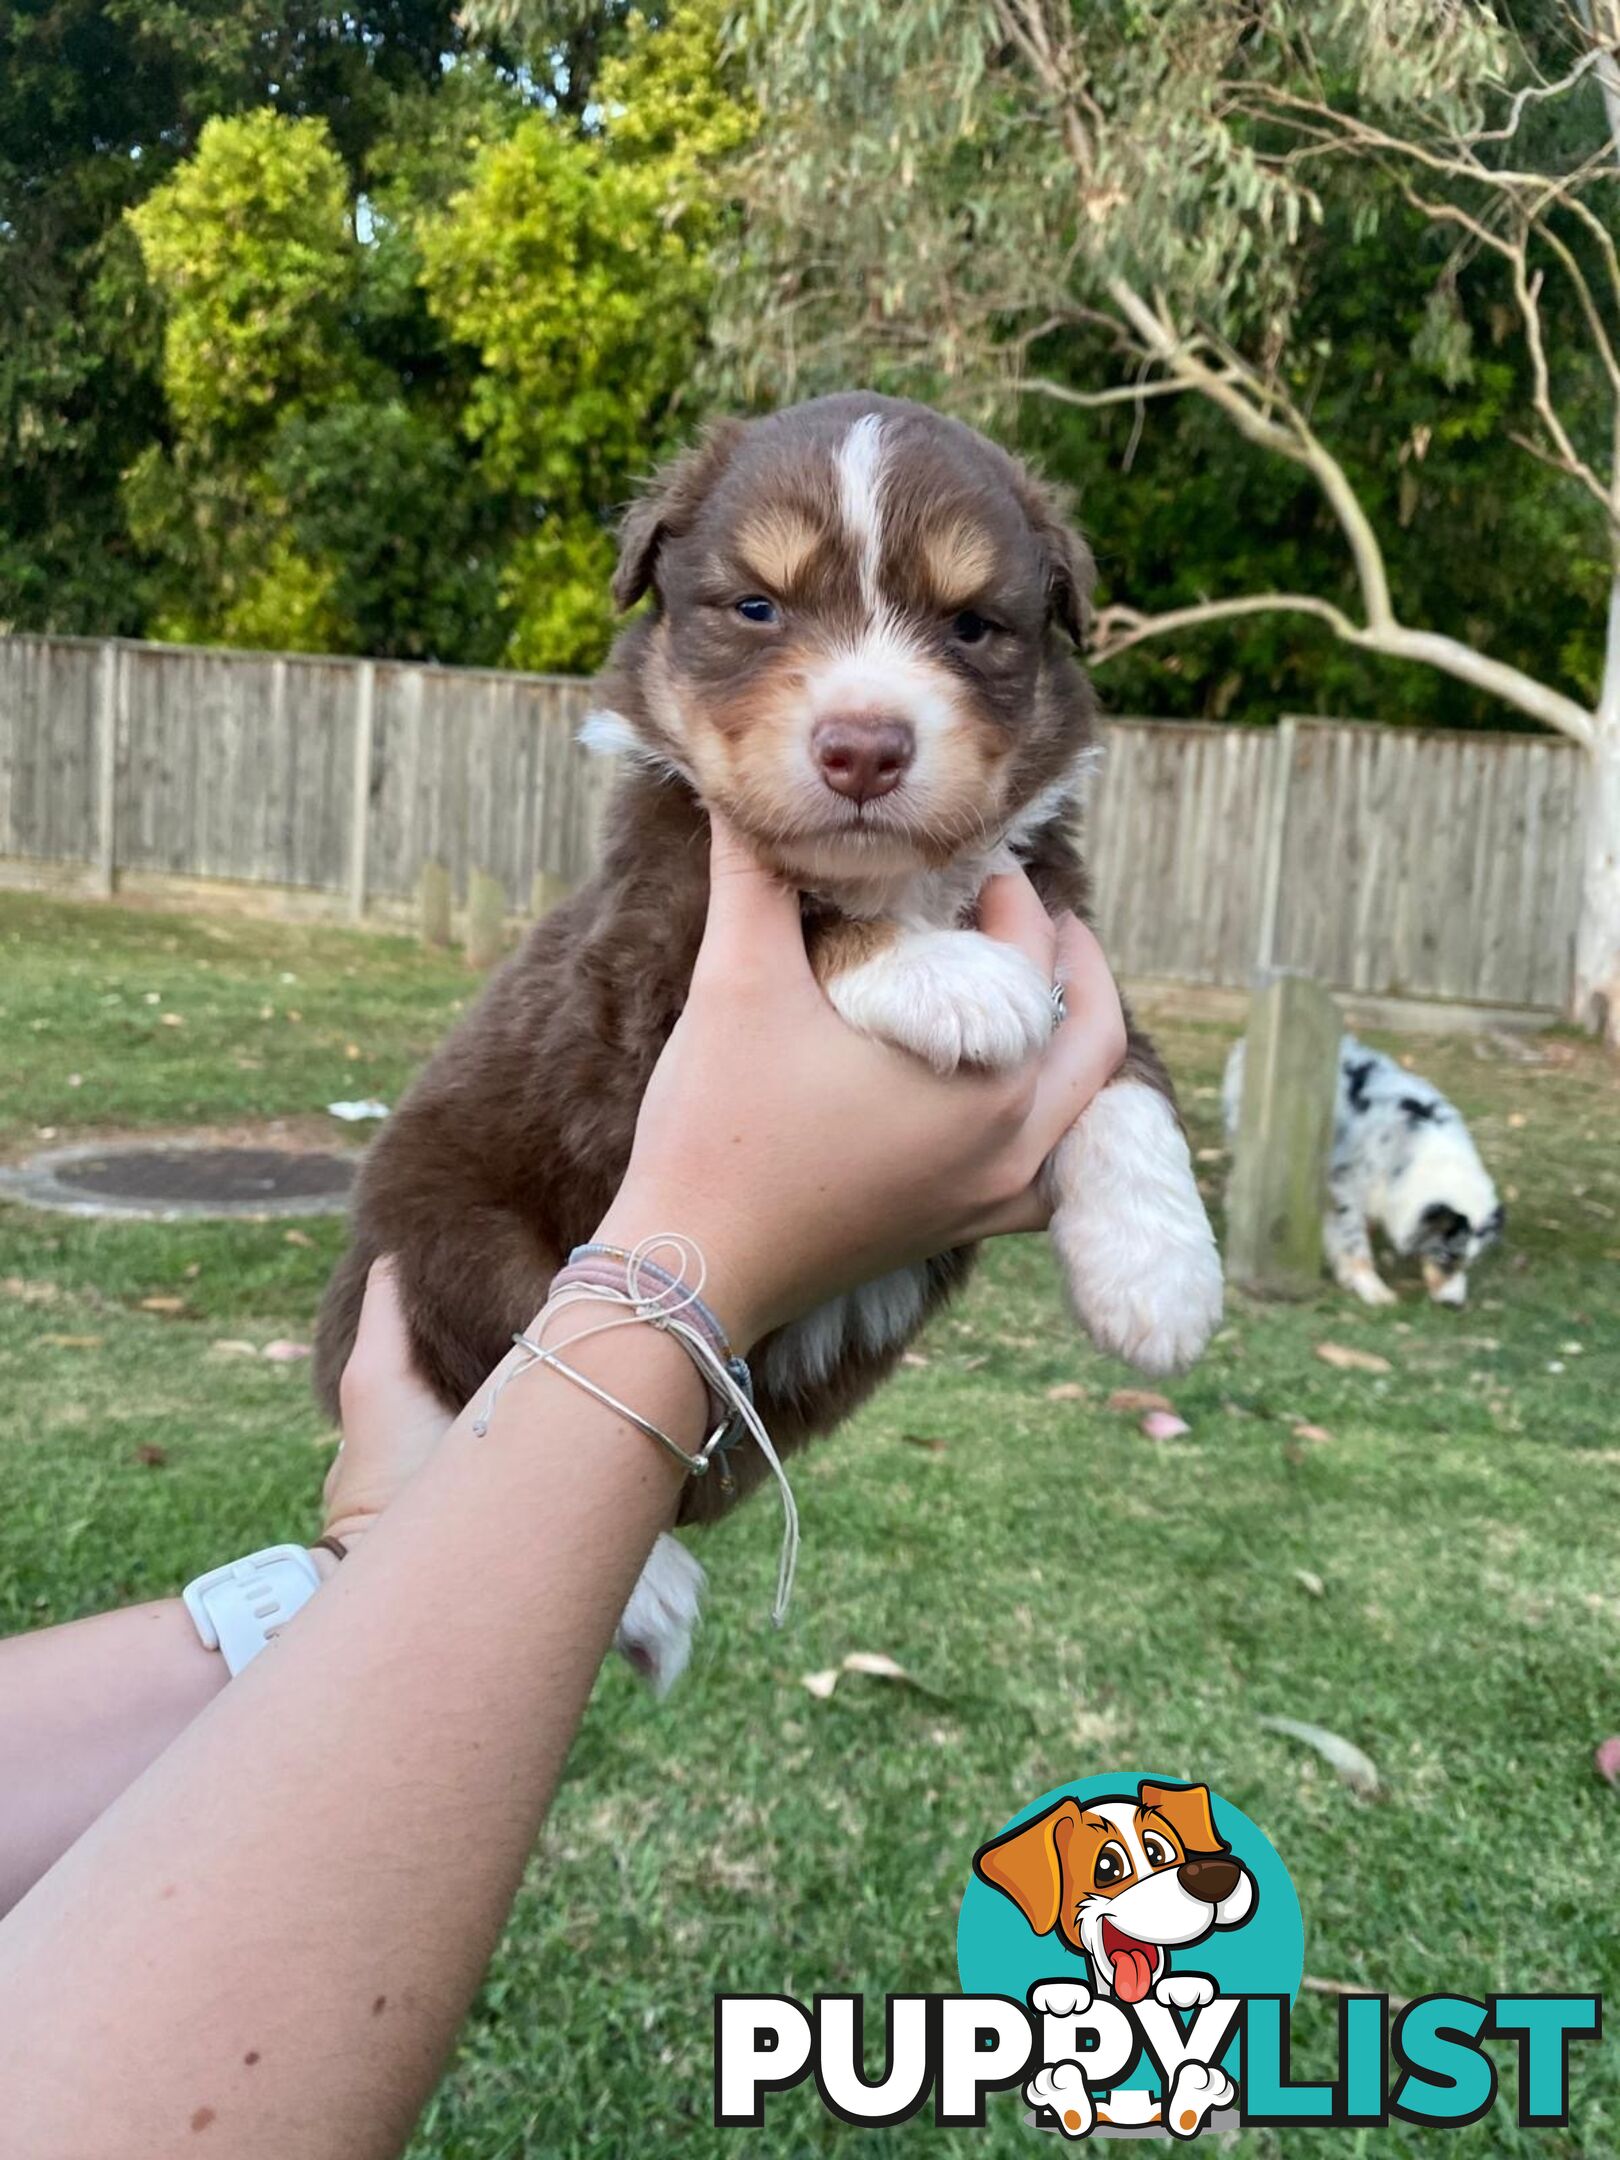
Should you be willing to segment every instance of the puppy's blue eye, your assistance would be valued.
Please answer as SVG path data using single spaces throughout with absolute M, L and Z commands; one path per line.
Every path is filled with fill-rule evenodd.
M 988 620 L 972 610 L 963 610 L 956 615 L 952 624 L 952 635 L 956 642 L 967 645 L 980 644 L 990 633 L 993 626 Z
M 754 595 L 743 598 L 736 603 L 736 612 L 752 623 L 773 624 L 778 620 L 778 610 L 771 600 L 761 595 Z

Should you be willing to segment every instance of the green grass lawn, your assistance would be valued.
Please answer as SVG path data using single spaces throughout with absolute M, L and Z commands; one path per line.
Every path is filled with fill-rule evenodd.
M 1098 1770 L 1143 1768 L 1206 1779 L 1267 1829 L 1300 1890 L 1310 1973 L 1414 1997 L 1429 1991 L 1615 1990 L 1620 1799 L 1594 1777 L 1592 1746 L 1620 1725 L 1620 1359 L 1620 1081 L 1590 1048 L 1554 1037 L 1531 1065 L 1456 1038 L 1396 1044 L 1463 1106 L 1510 1205 L 1509 1236 L 1462 1315 L 1430 1308 L 1408 1278 L 1399 1309 L 1369 1315 L 1326 1289 L 1310 1305 L 1265 1309 L 1237 1298 L 1210 1357 L 1172 1392 L 1191 1436 L 1153 1444 L 1107 1398 L 1130 1376 L 1095 1359 L 1065 1324 L 1040 1242 L 1007 1243 L 883 1397 L 796 1471 L 805 1542 L 796 1603 L 780 1633 L 766 1619 L 779 1518 L 767 1497 L 703 1542 L 712 1593 L 694 1667 L 670 1704 L 653 1705 L 616 1663 L 603 1674 L 562 1793 L 457 2057 L 412 2149 L 418 2160 L 506 2160 L 506 2156 L 853 2152 L 862 2142 L 803 2089 L 770 2101 L 762 2134 L 710 2128 L 712 1992 L 952 1989 L 956 1911 L 972 1849 L 1042 1789 Z M 313 1530 L 326 1441 L 301 1369 L 230 1354 L 220 1341 L 307 1335 L 339 1225 L 103 1225 L 0 1208 L 0 1627 L 22 1628 L 161 1593 L 237 1550 Z M 400 940 L 0 897 L 0 1151 L 95 1129 L 310 1118 L 334 1095 L 392 1095 L 468 994 L 466 972 Z M 1508 2104 L 1462 2134 L 1245 2132 L 1226 2151 L 1606 2155 L 1620 2149 L 1620 2069 L 1607 2043 L 1576 2046 L 1570 2129 L 1519 2131 Z M 1182 1087 L 1213 1198 L 1222 1179 L 1216 1086 L 1229 1031 L 1178 1023 L 1157 1030 Z M 1387 1796 L 1358 1801 L 1309 1752 L 1260 1728 L 1268 1713 L 1329 1725 L 1373 1755 Z M 895 2149 L 1032 2150 L 1016 2100 L 1002 2101 L 983 2135 L 907 2125 Z M 824 1702 L 800 1683 L 855 1649 L 896 1657 L 922 1685 L 850 1677 Z M 1296 2016 L 1295 2075 L 1328 2072 L 1334 2006 L 1310 1993 Z M 1381 1353 L 1388 1375 L 1331 1369 L 1312 1354 L 1324 1339 Z

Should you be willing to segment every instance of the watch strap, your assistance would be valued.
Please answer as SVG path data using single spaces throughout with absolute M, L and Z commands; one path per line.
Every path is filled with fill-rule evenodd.
M 321 1578 L 308 1551 L 300 1545 L 286 1544 L 266 1548 L 208 1571 L 188 1584 L 181 1595 L 205 1648 L 221 1652 L 233 1678 L 257 1655 L 320 1586 Z

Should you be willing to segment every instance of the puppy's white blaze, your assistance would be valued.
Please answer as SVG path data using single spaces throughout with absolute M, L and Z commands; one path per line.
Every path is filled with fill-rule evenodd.
M 881 557 L 881 500 L 886 459 L 883 424 L 878 414 L 868 414 L 859 419 L 844 437 L 836 457 L 841 518 L 856 553 L 862 597 L 869 611 L 876 612 L 880 605 L 878 576 Z
M 1177 2071 L 1164 2107 L 1164 2121 L 1172 2136 L 1186 2140 L 1197 2136 L 1211 2111 L 1227 2106 L 1235 2097 L 1235 2086 L 1217 2065 L 1186 2061 Z
M 836 1010 L 855 1028 L 914 1053 L 943 1074 L 966 1064 L 996 1071 L 1017 1065 L 1049 1039 L 1052 1028 L 1050 986 L 1027 957 L 974 931 L 904 931 L 886 951 L 830 981 L 826 991 Z
M 668 1692 L 687 1665 L 700 1616 L 705 1573 L 701 1565 L 677 1539 L 665 1532 L 658 1537 L 617 1626 L 615 1645 L 661 1697 Z
M 1041 2069 L 1024 2085 L 1023 2098 L 1031 2108 L 1050 2108 L 1057 2115 L 1060 2131 L 1069 2138 L 1078 2139 L 1089 2135 L 1094 2123 L 1094 2107 L 1085 2070 L 1079 2061 L 1063 2061 Z
M 959 715 L 954 682 L 890 611 L 880 608 L 866 631 L 830 647 L 825 657 L 814 661 L 804 670 L 812 720 L 850 712 L 883 712 L 912 722 L 921 754 L 957 723 Z
M 1104 1089 L 1054 1151 L 1046 1170 L 1053 1207 L 1051 1236 L 1076 1315 L 1097 1346 L 1153 1375 L 1181 1371 L 1199 1356 L 1221 1318 L 1223 1285 L 1220 1260 L 1183 1135 L 1164 1096 L 1144 1083 L 1122 1079 Z

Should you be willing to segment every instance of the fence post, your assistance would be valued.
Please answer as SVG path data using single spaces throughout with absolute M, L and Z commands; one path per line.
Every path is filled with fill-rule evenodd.
M 1341 1020 L 1335 1002 L 1321 983 L 1303 974 L 1281 972 L 1257 984 L 1250 1006 L 1241 1106 L 1228 1191 L 1226 1261 L 1229 1280 L 1256 1294 L 1282 1297 L 1311 1295 L 1320 1282 L 1322 1221 L 1336 1087 Z
M 506 901 L 505 890 L 502 881 L 477 869 L 469 873 L 466 954 L 469 965 L 486 970 L 500 958 L 504 946 Z
M 1266 807 L 1262 856 L 1262 878 L 1255 967 L 1263 976 L 1274 967 L 1284 859 L 1289 795 L 1296 748 L 1296 723 L 1293 717 L 1284 717 L 1279 723 L 1275 737 L 1274 767 Z
M 119 729 L 120 652 L 116 639 L 102 641 L 98 689 L 96 830 L 95 873 L 97 888 L 104 897 L 112 897 L 117 887 L 117 812 Z
M 430 860 L 423 863 L 420 876 L 421 938 L 425 946 L 441 948 L 450 946 L 452 931 L 451 883 L 448 869 L 440 861 Z
M 353 921 L 361 921 L 365 915 L 370 812 L 371 775 L 374 737 L 375 667 L 370 659 L 360 662 L 357 672 L 354 723 L 351 816 L 348 864 L 348 911 Z

